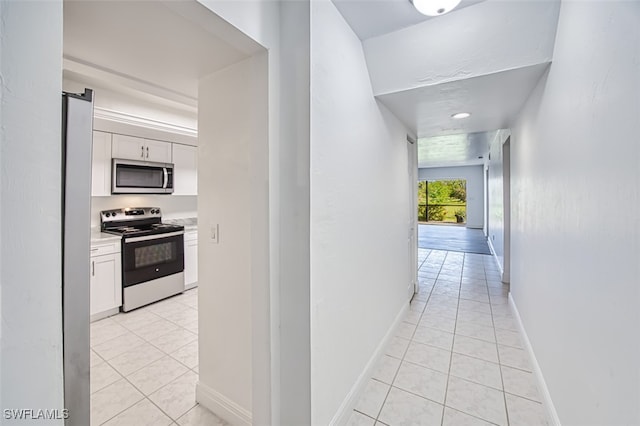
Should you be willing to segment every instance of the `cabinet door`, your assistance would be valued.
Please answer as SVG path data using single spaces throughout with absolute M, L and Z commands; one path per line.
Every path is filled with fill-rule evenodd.
M 137 160 L 144 161 L 146 153 L 145 150 L 145 139 L 136 137 L 114 134 L 112 138 L 112 157 L 115 158 Z
M 107 196 L 111 195 L 111 163 L 112 141 L 112 135 L 109 133 L 94 131 L 93 136 L 92 169 L 92 196 Z
M 197 285 L 198 277 L 198 240 L 193 240 L 191 241 L 185 241 L 185 249 L 184 253 L 185 265 L 184 269 L 185 281 L 185 288 L 189 288 Z
M 167 163 L 172 163 L 171 143 L 153 140 L 145 139 L 145 161 L 149 161 Z
M 174 190 L 173 195 L 197 195 L 197 147 L 178 144 L 173 144 L 174 180 Z
M 115 308 L 121 305 L 121 279 L 120 275 L 121 263 L 119 252 L 114 254 L 90 257 L 90 313 L 93 315 Z

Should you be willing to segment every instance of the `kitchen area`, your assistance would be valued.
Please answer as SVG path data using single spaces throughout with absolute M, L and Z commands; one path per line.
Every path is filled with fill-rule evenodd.
M 225 371 L 234 371 L 230 382 L 250 385 L 251 338 L 251 276 L 267 264 L 247 268 L 245 263 L 266 259 L 268 244 L 264 233 L 248 238 L 257 230 L 266 229 L 267 196 L 263 186 L 267 175 L 265 143 L 266 130 L 243 113 L 262 100 L 265 92 L 244 92 L 244 82 L 231 90 L 214 85 L 211 77 L 249 58 L 261 48 L 196 2 L 97 2 L 64 1 L 63 91 L 77 94 L 91 88 L 93 95 L 90 217 L 91 239 L 89 265 L 89 377 L 90 409 L 90 426 L 165 425 L 213 425 L 226 424 L 212 413 L 219 395 L 212 391 L 212 383 L 226 383 L 212 378 L 224 361 Z M 219 337 L 231 343 L 222 355 L 232 354 L 233 363 L 202 356 L 221 346 L 212 342 Z M 248 161 L 249 142 L 258 144 L 260 151 Z M 227 125 L 234 130 L 229 136 L 217 133 Z M 241 319 L 230 325 L 222 317 Z M 234 110 L 234 114 L 221 125 L 220 120 Z M 265 270 L 257 277 L 269 276 Z M 240 372 L 230 369 L 238 364 Z
M 91 425 L 184 424 L 212 424 L 211 413 L 195 403 L 195 391 L 198 378 L 198 302 L 197 137 L 160 130 L 157 121 L 152 130 L 144 126 L 146 118 L 137 124 L 129 115 L 127 123 L 101 118 L 100 102 L 112 98 L 127 98 L 106 90 L 102 91 L 94 82 L 95 104 L 92 163 L 90 282 L 90 363 Z M 64 84 L 70 88 L 89 84 L 68 79 Z
M 197 146 L 188 145 L 96 130 L 94 123 L 92 168 L 91 245 L 91 301 L 90 314 L 93 321 L 118 313 L 121 309 L 125 312 L 174 295 L 197 286 Z

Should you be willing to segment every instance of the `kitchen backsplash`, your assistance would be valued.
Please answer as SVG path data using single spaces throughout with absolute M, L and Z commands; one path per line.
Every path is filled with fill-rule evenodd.
M 100 226 L 100 211 L 117 208 L 136 207 L 161 207 L 163 219 L 176 219 L 197 217 L 197 196 L 152 195 L 140 194 L 135 195 L 114 195 L 107 197 L 92 197 L 91 206 L 91 226 L 94 227 Z

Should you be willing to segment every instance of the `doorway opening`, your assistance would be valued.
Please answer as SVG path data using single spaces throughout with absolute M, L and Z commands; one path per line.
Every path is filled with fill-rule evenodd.
M 418 219 L 419 223 L 458 225 L 466 225 L 467 211 L 467 193 L 466 191 L 467 183 L 465 179 L 452 179 L 448 180 L 427 180 L 418 182 L 417 196 L 418 202 Z
M 157 207 L 164 220 L 187 226 L 184 239 L 185 293 L 126 313 L 118 313 L 122 291 L 122 261 L 120 240 L 111 243 L 111 253 L 96 247 L 96 253 L 110 257 L 102 268 L 96 259 L 95 272 L 104 295 L 91 288 L 94 304 L 94 323 L 84 322 L 85 341 L 80 345 L 82 380 L 65 379 L 65 384 L 81 389 L 84 400 L 67 426 L 124 423 L 142 413 L 154 423 L 190 424 L 196 418 L 214 424 L 214 412 L 232 423 L 247 423 L 245 413 L 253 413 L 253 420 L 262 424 L 270 406 L 270 394 L 262 391 L 269 374 L 270 327 L 269 286 L 268 194 L 262 189 L 269 184 L 268 143 L 267 50 L 194 0 L 182 2 L 64 2 L 63 86 L 73 93 L 89 87 L 95 90 L 93 176 L 104 184 L 92 188 L 91 217 L 99 240 L 100 210 L 134 207 Z M 164 157 L 153 161 L 173 164 L 174 194 L 113 195 L 110 186 L 112 159 L 161 153 Z M 220 401 L 228 394 L 243 394 L 237 412 L 226 412 Z M 230 325 L 213 316 L 243 318 Z M 218 367 L 221 357 L 232 360 L 221 373 Z M 235 273 L 248 260 L 250 275 Z M 225 381 L 215 374 L 233 374 L 234 381 Z M 225 77 L 225 94 L 214 83 Z M 243 196 L 259 187 L 249 200 Z M 206 121 L 198 116 L 205 109 Z M 207 220 L 183 222 L 199 217 Z M 120 395 L 116 405 L 112 395 Z M 193 230 L 195 239 L 188 239 Z M 225 346 L 216 341 L 225 339 Z

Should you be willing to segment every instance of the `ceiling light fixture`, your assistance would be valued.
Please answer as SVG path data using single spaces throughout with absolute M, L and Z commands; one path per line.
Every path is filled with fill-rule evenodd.
M 454 9 L 459 4 L 461 0 L 409 0 L 418 11 L 423 14 L 429 16 L 439 16 L 447 13 Z
M 459 113 L 453 114 L 451 117 L 454 119 L 462 119 L 467 118 L 471 116 L 471 113 L 465 112 L 461 112 Z

